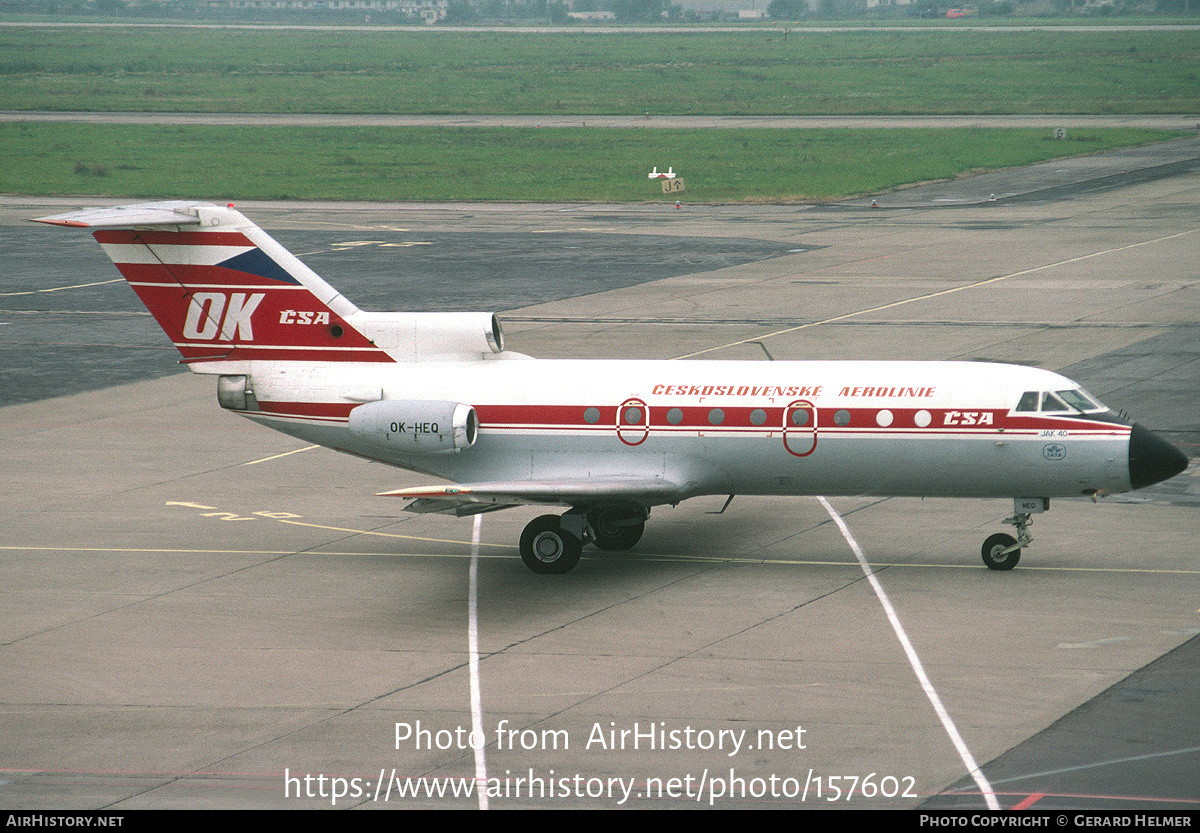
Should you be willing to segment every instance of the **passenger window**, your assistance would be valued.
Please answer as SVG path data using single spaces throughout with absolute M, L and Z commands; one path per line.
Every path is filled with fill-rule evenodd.
M 1019 412 L 1033 412 L 1037 411 L 1039 402 L 1039 392 L 1034 391 L 1030 391 L 1022 394 L 1019 402 L 1015 410 Z

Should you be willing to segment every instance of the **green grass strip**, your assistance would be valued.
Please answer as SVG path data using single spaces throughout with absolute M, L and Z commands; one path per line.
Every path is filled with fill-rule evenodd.
M 1058 142 L 1044 129 L 822 130 L 476 129 L 454 128 L 272 128 L 229 126 L 154 126 L 0 123 L 0 192 L 30 195 L 86 194 L 141 198 L 392 200 L 399 201 L 674 201 L 645 176 L 653 166 L 676 168 L 688 188 L 680 197 L 689 202 L 801 202 L 834 200 L 856 194 L 879 193 L 905 184 L 1173 138 L 1169 132 L 1127 129 L 1075 130 Z
M 387 32 L 283 30 L 24 28 L 0 30 L 0 110 L 39 110 L 440 114 L 818 114 L 1200 113 L 1200 39 L 1195 32 L 1163 30 L 1059 32 L 1025 30 L 796 32 L 786 36 L 778 27 L 745 33 L 619 33 Z

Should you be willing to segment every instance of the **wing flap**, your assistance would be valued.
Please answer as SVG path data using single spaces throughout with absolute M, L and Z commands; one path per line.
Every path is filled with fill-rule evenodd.
M 560 505 L 573 506 L 609 502 L 631 502 L 653 505 L 680 502 L 685 496 L 679 484 L 661 478 L 647 477 L 626 477 L 622 478 L 573 478 L 537 481 L 522 481 L 419 487 L 382 492 L 378 495 L 413 500 L 404 510 L 413 512 L 455 514 L 460 516 L 524 505 Z
M 404 507 L 404 511 L 422 514 L 430 513 L 451 514 L 458 517 L 462 517 L 505 509 L 521 504 L 515 503 L 459 502 L 453 500 L 430 498 L 419 498 Z

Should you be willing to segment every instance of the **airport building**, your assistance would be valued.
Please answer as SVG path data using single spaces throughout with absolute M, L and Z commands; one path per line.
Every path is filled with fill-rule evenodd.
M 404 17 L 428 24 L 436 23 L 446 18 L 449 0 L 210 0 L 204 5 L 213 10 L 229 9 L 251 11 L 286 12 L 355 12 L 367 15 L 377 13 Z

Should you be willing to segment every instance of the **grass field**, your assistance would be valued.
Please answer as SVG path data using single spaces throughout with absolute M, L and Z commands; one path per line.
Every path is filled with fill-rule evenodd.
M 614 33 L 531 34 L 484 32 L 401 32 L 175 29 L 0 29 L 0 110 L 536 114 L 741 114 L 1166 113 L 1200 112 L 1200 35 L 1162 30 L 1075 32 L 933 30 L 926 32 L 875 30 L 784 34 L 776 28 L 734 33 Z
M 877 193 L 911 182 L 954 177 L 965 171 L 1027 164 L 1049 158 L 1171 138 L 1171 133 L 1136 130 L 1073 131 L 1069 140 L 1055 141 L 1042 130 L 651 130 L 553 129 L 155 127 L 26 123 L 0 125 L 0 144 L 7 162 L 0 169 L 0 191 L 10 193 L 107 195 L 137 197 L 243 199 L 614 201 L 675 200 L 645 176 L 652 166 L 674 166 L 688 186 L 680 198 L 694 202 L 780 201 L 793 202 L 832 200 L 854 194 Z
M 578 31 L 569 34 L 424 31 L 420 32 L 152 28 L 0 28 L 0 109 L 29 110 L 491 114 L 732 114 L 1167 113 L 1200 111 L 1200 36 L 1160 30 L 1067 32 L 934 30 L 783 33 L 777 29 L 724 33 Z M 1052 142 L 1043 130 L 840 131 L 750 130 L 385 129 L 117 126 L 28 123 L 0 125 L 0 192 L 158 197 L 420 200 L 630 201 L 670 199 L 644 177 L 650 167 L 672 165 L 684 175 L 687 201 L 820 201 L 887 190 L 900 185 L 1168 138 L 1168 134 L 1126 130 L 1075 131 L 1068 142 Z

